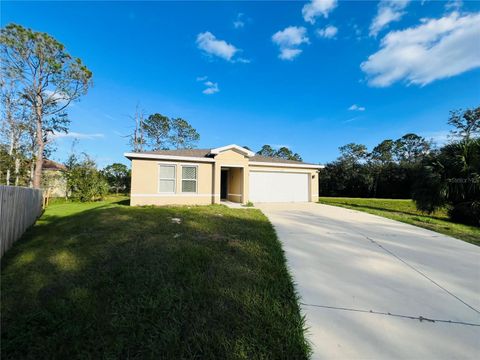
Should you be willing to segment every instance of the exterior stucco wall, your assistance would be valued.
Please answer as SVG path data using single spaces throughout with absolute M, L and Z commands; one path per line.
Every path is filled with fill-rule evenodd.
M 228 176 L 228 184 L 227 197 L 229 201 L 241 203 L 243 198 L 243 168 L 230 168 Z
M 160 160 L 132 159 L 132 166 L 131 191 L 131 205 L 167 205 L 171 204 L 188 205 L 202 205 L 211 204 L 213 200 L 213 187 L 212 183 L 213 175 L 213 163 L 194 163 L 186 161 L 170 161 Z M 174 194 L 162 193 L 159 192 L 159 168 L 160 164 L 170 164 L 176 166 L 176 186 Z M 182 173 L 181 165 L 192 165 L 197 167 L 197 193 L 182 193 L 181 181 Z
M 263 171 L 270 172 L 274 171 L 276 172 L 299 173 L 309 173 L 309 201 L 314 202 L 318 201 L 319 178 L 318 169 L 300 168 L 296 168 L 276 166 L 269 166 L 255 165 L 249 164 L 249 171 Z

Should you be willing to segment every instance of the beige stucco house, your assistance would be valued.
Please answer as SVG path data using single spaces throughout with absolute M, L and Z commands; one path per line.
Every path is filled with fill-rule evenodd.
M 273 202 L 301 202 L 316 201 L 318 195 L 319 165 L 268 157 L 260 156 L 245 148 L 235 145 L 230 145 L 212 149 L 197 149 L 167 150 L 147 152 L 124 153 L 126 157 L 132 161 L 131 184 L 131 205 L 167 205 L 171 204 L 202 205 L 217 203 L 227 200 L 244 204 L 250 201 L 254 203 Z

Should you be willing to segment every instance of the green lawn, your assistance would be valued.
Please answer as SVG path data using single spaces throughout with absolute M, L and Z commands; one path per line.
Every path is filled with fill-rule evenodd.
M 130 207 L 118 199 L 95 203 L 53 203 L 33 228 L 7 252 L 2 261 L 1 288 L 1 359 L 99 359 L 103 358 L 196 359 L 307 359 L 311 351 L 304 336 L 304 324 L 281 246 L 268 219 L 259 210 L 231 209 L 222 206 L 190 207 Z M 172 218 L 182 219 L 180 224 L 172 222 Z
M 319 202 L 325 204 L 343 207 L 362 211 L 392 219 L 418 226 L 441 233 L 472 243 L 476 245 L 480 245 L 480 228 L 478 227 L 465 225 L 451 222 L 448 218 L 445 208 L 429 215 L 425 214 L 417 210 L 413 201 L 411 200 L 385 199 L 359 198 L 348 198 L 320 197 Z

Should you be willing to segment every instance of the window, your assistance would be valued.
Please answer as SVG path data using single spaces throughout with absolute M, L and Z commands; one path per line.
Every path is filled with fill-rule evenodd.
M 195 166 L 182 166 L 182 192 L 187 193 L 196 193 L 197 191 L 197 167 Z
M 176 166 L 174 165 L 160 165 L 159 186 L 159 192 L 164 193 L 175 193 L 176 171 Z

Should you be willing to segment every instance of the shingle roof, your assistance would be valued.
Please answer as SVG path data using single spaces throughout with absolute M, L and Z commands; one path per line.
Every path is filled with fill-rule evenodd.
M 42 169 L 45 170 L 66 170 L 66 166 L 63 164 L 48 159 L 44 159 Z
M 144 154 L 169 155 L 174 156 L 197 157 L 202 158 L 209 157 L 211 149 L 178 149 L 174 150 L 163 150 L 142 152 L 140 153 Z M 260 155 L 256 155 L 252 157 L 251 156 L 250 161 L 258 162 L 275 163 L 297 164 L 312 165 L 318 165 L 299 161 L 290 160 L 274 157 L 269 157 Z
M 250 161 L 263 162 L 281 163 L 298 164 L 307 164 L 301 161 L 290 160 L 276 157 L 269 157 L 260 155 L 256 155 L 252 157 L 251 156 Z
M 168 155 L 177 156 L 198 157 L 207 157 L 210 152 L 211 149 L 178 149 L 174 150 L 162 150 L 154 151 L 140 152 L 143 154 L 147 154 Z

